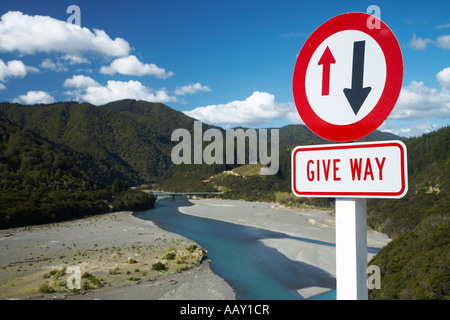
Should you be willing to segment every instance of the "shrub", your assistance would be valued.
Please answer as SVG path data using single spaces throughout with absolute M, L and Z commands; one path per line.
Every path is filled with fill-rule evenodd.
M 198 245 L 196 244 L 194 244 L 190 246 L 185 249 L 190 252 L 194 252 L 198 247 Z
M 47 284 L 44 284 L 39 287 L 39 292 L 47 294 L 55 292 L 56 291 Z
M 85 272 L 81 277 L 81 278 L 89 280 L 95 287 L 93 288 L 100 288 L 104 286 L 104 282 L 103 284 L 102 281 L 93 275 L 87 272 Z M 84 282 L 83 286 L 83 290 L 87 290 L 94 289 L 86 282 Z
M 160 262 L 158 262 L 152 265 L 152 270 L 159 271 L 163 271 L 167 269 L 166 265 Z
M 170 251 L 172 252 L 168 252 L 163 258 L 165 260 L 174 260 L 176 256 L 176 252 Z

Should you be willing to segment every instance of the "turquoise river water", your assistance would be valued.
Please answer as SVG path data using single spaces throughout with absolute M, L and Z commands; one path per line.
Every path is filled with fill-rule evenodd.
M 311 242 L 321 245 L 334 246 L 334 244 L 293 237 L 282 233 L 209 219 L 182 214 L 177 209 L 181 206 L 188 206 L 192 204 L 185 198 L 175 198 L 175 200 L 169 199 L 163 199 L 156 202 L 155 208 L 135 213 L 136 217 L 153 221 L 162 229 L 179 234 L 195 241 L 207 250 L 207 256 L 211 261 L 210 265 L 213 272 L 223 278 L 235 290 L 237 300 L 299 300 L 304 298 L 295 291 L 299 289 L 314 286 L 330 288 L 330 292 L 311 298 L 322 300 L 332 300 L 336 298 L 335 286 L 337 281 L 333 276 L 323 270 L 308 264 L 291 260 L 275 249 L 266 246 L 259 240 L 270 238 L 287 238 Z

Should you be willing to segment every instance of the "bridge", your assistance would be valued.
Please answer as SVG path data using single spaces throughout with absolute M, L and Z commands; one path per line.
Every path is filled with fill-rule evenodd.
M 150 191 L 145 191 L 148 192 L 152 192 L 155 197 L 158 198 L 158 196 L 167 197 L 172 197 L 172 200 L 174 200 L 176 196 L 186 196 L 190 198 L 188 199 L 192 199 L 193 196 L 203 196 L 203 198 L 206 198 L 208 195 L 213 194 L 223 194 L 223 192 L 184 192 L 178 193 L 170 192 Z

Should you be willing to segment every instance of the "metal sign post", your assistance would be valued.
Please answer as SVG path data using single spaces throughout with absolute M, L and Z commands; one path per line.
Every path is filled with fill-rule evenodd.
M 338 300 L 368 300 L 367 275 L 367 224 L 366 198 L 355 199 L 349 198 L 336 198 L 336 263 L 337 297 Z

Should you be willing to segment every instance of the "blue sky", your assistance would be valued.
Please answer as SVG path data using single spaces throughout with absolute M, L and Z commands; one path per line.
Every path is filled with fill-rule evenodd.
M 395 108 L 380 129 L 404 136 L 414 136 L 450 124 L 450 3 L 446 1 L 266 1 L 262 0 L 148 1 L 15 1 L 0 3 L 0 101 L 18 102 L 25 104 L 75 100 L 100 105 L 116 99 L 129 98 L 162 102 L 175 109 L 184 112 L 205 122 L 228 128 L 240 125 L 251 127 L 277 127 L 301 121 L 294 104 L 292 89 L 292 76 L 298 53 L 311 33 L 327 20 L 345 12 L 366 12 L 370 4 L 380 7 L 381 18 L 395 34 L 402 50 L 404 65 L 402 92 Z M 72 14 L 65 11 L 71 4 L 78 5 L 81 11 L 80 29 L 76 25 L 67 26 L 67 20 Z

